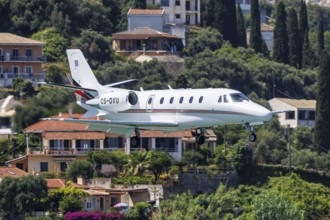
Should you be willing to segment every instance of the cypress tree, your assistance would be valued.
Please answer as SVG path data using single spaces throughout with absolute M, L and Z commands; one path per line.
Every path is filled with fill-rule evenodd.
M 319 70 L 318 81 L 317 79 L 318 86 L 316 110 L 316 117 L 314 131 L 314 139 L 315 146 L 318 150 L 320 154 L 323 151 L 329 151 L 330 147 L 330 101 L 330 59 L 329 54 L 325 51 L 323 51 L 321 56 Z
M 246 29 L 245 22 L 242 10 L 241 9 L 240 4 L 238 4 L 237 9 L 237 33 L 238 31 L 237 38 L 237 45 L 246 48 L 247 46 Z
M 305 37 L 306 30 L 308 33 L 308 18 L 307 9 L 306 5 L 305 0 L 301 0 L 301 5 L 299 15 L 299 24 L 300 42 L 300 48 L 304 48 L 303 47 L 305 41 L 304 37 Z M 308 34 L 307 33 L 307 38 L 308 38 Z M 300 55 L 301 59 L 302 59 L 302 54 L 301 57 Z M 308 39 L 306 40 L 309 41 Z M 301 49 L 300 51 L 302 51 Z
M 250 39 L 250 47 L 254 49 L 256 53 L 261 53 L 262 51 L 262 40 L 260 22 L 260 16 L 259 5 L 258 0 L 251 0 L 251 20 Z
M 324 24 L 323 17 L 320 11 L 318 14 L 318 24 L 317 28 L 318 50 L 318 54 L 321 54 L 324 48 Z
M 273 58 L 275 61 L 287 64 L 289 63 L 289 53 L 288 40 L 286 24 L 286 16 L 285 7 L 283 2 L 281 2 L 277 5 L 276 16 L 276 21 L 274 31 L 274 43 L 273 54 Z
M 314 67 L 318 64 L 317 59 L 314 52 L 310 47 L 308 35 L 308 33 L 306 30 L 305 34 L 303 46 L 302 55 L 302 67 L 305 68 L 310 67 Z
M 237 32 L 237 22 L 236 9 L 236 5 L 235 1 L 231 0 L 227 0 L 226 4 L 228 5 L 227 17 L 226 21 L 228 30 L 228 39 L 232 45 L 233 47 L 237 47 L 238 43 L 237 42 L 238 33 Z
M 295 66 L 293 67 L 300 68 L 301 66 L 301 57 L 300 40 L 298 26 L 297 14 L 295 10 L 293 8 L 289 10 L 288 14 L 287 29 L 288 35 L 289 57 L 289 61 L 290 65 Z
M 214 23 L 215 21 L 215 0 L 208 0 L 207 2 L 206 9 L 205 22 L 206 27 L 213 26 L 211 27 L 215 27 Z
M 228 35 L 226 31 L 226 21 L 227 7 L 225 3 L 226 2 L 222 0 L 220 1 L 215 1 L 214 10 L 214 20 L 213 24 L 216 29 L 222 34 L 225 40 L 227 40 Z

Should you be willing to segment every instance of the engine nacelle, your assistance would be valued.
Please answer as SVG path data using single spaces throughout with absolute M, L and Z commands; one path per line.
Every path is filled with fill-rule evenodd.
M 117 112 L 127 110 L 134 106 L 138 103 L 138 97 L 136 93 L 132 91 L 123 91 L 117 92 L 119 91 L 113 91 L 115 92 L 111 92 L 101 95 L 99 98 L 99 105 L 101 109 L 106 111 L 113 112 Z

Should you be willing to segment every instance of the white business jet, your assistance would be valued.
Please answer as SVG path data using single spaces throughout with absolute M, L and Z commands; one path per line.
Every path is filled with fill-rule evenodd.
M 73 86 L 63 85 L 52 85 L 73 89 L 78 97 L 77 104 L 87 110 L 83 117 L 86 118 L 98 116 L 105 120 L 73 119 L 60 119 L 48 118 L 43 120 L 59 120 L 71 122 L 87 124 L 90 130 L 116 133 L 125 135 L 126 138 L 131 137 L 130 142 L 131 147 L 139 147 L 140 139 L 140 135 L 139 130 L 159 130 L 167 132 L 190 129 L 196 129 L 196 144 L 203 144 L 205 140 L 206 128 L 219 125 L 236 124 L 244 124 L 246 128 L 251 130 L 250 141 L 255 142 L 256 136 L 253 130 L 253 126 L 261 124 L 271 119 L 273 114 L 278 113 L 283 111 L 272 112 L 248 99 L 245 95 L 238 91 L 230 89 L 218 88 L 220 89 L 172 89 L 169 85 L 169 89 L 163 90 L 152 90 L 144 91 L 142 88 L 138 91 L 115 88 L 116 86 L 130 82 L 135 80 L 129 80 L 107 85 L 100 85 L 83 55 L 81 51 L 77 49 L 69 49 L 67 52 L 73 82 Z M 131 136 L 135 131 L 135 136 Z

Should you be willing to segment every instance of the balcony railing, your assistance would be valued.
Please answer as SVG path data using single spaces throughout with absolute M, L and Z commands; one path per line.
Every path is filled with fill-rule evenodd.
M 44 80 L 45 78 L 45 73 L 13 73 L 13 71 L 9 70 L 5 70 L 1 73 L 0 71 L 0 80 L 3 79 L 13 79 L 18 77 L 22 77 L 24 79 L 29 79 L 34 80 L 32 79 L 40 80 Z
M 8 56 L 4 55 L 6 56 L 0 56 L 0 61 L 5 62 L 9 62 L 13 61 L 18 62 L 16 61 L 23 62 L 46 62 L 47 60 L 46 56 L 32 57 L 34 56 Z

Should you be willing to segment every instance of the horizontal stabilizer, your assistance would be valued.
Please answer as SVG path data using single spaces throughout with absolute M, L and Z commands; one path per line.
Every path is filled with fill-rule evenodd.
M 113 87 L 128 83 L 136 81 L 139 81 L 136 79 L 131 79 L 123 81 L 122 81 L 106 85 L 104 86 L 109 87 Z
M 77 87 L 75 86 L 67 85 L 59 84 L 47 83 L 47 85 L 57 87 L 69 89 L 74 90 L 81 90 L 89 92 L 97 92 L 97 90 L 88 88 Z

